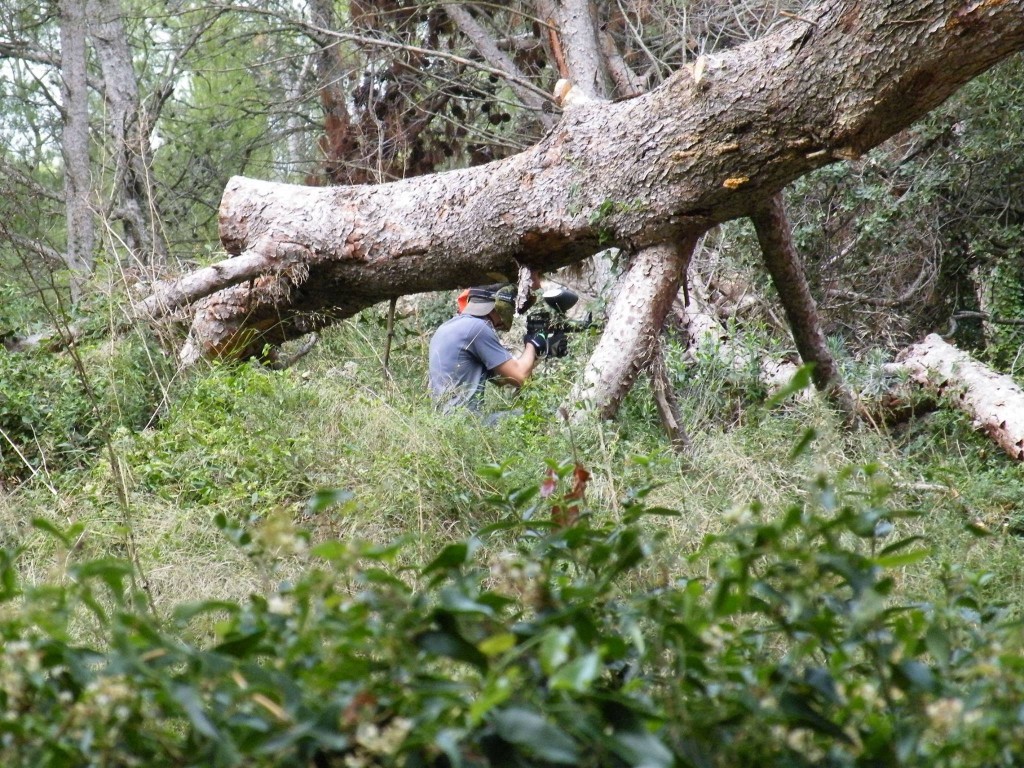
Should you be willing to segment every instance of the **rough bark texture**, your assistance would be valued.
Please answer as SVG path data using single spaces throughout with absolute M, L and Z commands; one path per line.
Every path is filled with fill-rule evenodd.
M 622 279 L 608 313 L 607 325 L 579 384 L 570 397 L 572 406 L 595 407 L 601 419 L 613 417 L 640 370 L 648 366 L 659 340 L 665 317 L 679 291 L 681 281 L 696 243 L 696 237 L 678 243 L 646 248 L 634 258 Z
M 912 378 L 927 389 L 940 395 L 970 415 L 976 426 L 988 435 L 1009 455 L 1018 461 L 1024 461 L 1024 391 L 1008 376 L 999 374 L 972 359 L 968 354 L 949 344 L 936 334 L 931 334 L 921 342 L 904 351 L 894 367 L 907 371 Z
M 92 271 L 95 227 L 90 197 L 91 187 L 91 169 L 89 153 L 88 94 L 86 70 L 86 48 L 87 26 L 84 8 L 78 0 L 63 0 L 60 4 L 61 21 L 60 26 L 63 130 L 62 135 L 62 153 L 65 167 L 64 184 L 67 227 L 66 248 L 63 258 L 72 274 L 71 283 L 72 299 L 77 301 L 82 283 Z
M 107 129 L 112 141 L 114 166 L 113 170 L 116 207 L 112 214 L 123 223 L 125 242 L 135 258 L 143 264 L 163 264 L 167 258 L 167 246 L 161 233 L 150 174 L 149 122 L 141 115 L 137 82 L 119 0 L 89 0 L 87 5 L 91 36 L 102 73 Z
M 538 15 L 543 21 L 552 27 L 552 32 L 557 35 L 563 56 L 561 57 L 566 71 L 563 75 L 568 77 L 572 84 L 591 99 L 606 99 L 611 92 L 609 79 L 606 72 L 605 59 L 601 51 L 596 20 L 592 0 L 539 0 L 536 4 Z
M 799 353 L 804 363 L 813 363 L 812 378 L 816 387 L 827 394 L 831 401 L 842 410 L 848 420 L 853 421 L 856 413 L 853 399 L 844 384 L 836 362 L 827 348 L 825 336 L 820 323 L 816 304 L 810 292 L 801 261 L 793 241 L 781 194 L 777 194 L 755 206 L 751 215 L 767 269 L 780 298 Z
M 228 349 L 240 354 L 289 339 L 390 297 L 514 276 L 521 263 L 547 271 L 578 261 L 611 244 L 633 252 L 651 245 L 692 239 L 718 222 L 741 216 L 800 176 L 832 162 L 859 155 L 923 115 L 972 78 L 1024 45 L 1024 0 L 909 0 L 881 3 L 827 0 L 762 40 L 707 58 L 698 84 L 690 71 L 679 71 L 660 88 L 632 100 L 569 108 L 554 129 L 529 151 L 484 166 L 371 187 L 305 188 L 234 177 L 227 186 L 220 210 L 222 240 L 230 253 L 262 257 L 275 264 L 303 263 L 303 271 L 273 269 L 250 286 L 229 287 L 198 305 L 192 330 L 194 351 L 209 354 Z M 158 288 L 149 306 L 161 304 L 162 289 Z

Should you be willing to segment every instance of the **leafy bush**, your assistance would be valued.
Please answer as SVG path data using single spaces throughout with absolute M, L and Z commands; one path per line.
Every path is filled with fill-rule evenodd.
M 316 394 L 293 384 L 288 376 L 271 372 L 254 365 L 221 365 L 186 382 L 161 421 L 159 429 L 143 431 L 125 440 L 126 458 L 142 488 L 183 505 L 194 505 L 244 501 L 252 505 L 293 497 L 305 491 L 306 440 L 302 433 L 303 422 L 295 420 L 304 412 L 316 410 Z
M 23 479 L 39 471 L 57 472 L 89 465 L 105 435 L 121 426 L 138 429 L 150 421 L 160 400 L 163 359 L 144 339 L 131 337 L 103 349 L 80 349 L 76 352 L 90 373 L 84 380 L 72 355 L 43 350 L 10 354 L 0 348 L 0 462 L 0 482 L 4 477 Z
M 624 501 L 621 520 L 603 519 L 585 506 L 586 470 L 577 464 L 551 464 L 543 484 L 510 489 L 483 502 L 497 513 L 497 522 L 444 548 L 420 568 L 395 569 L 402 547 L 329 540 L 310 549 L 306 575 L 245 603 L 214 601 L 181 605 L 159 618 L 138 604 L 130 565 L 114 558 L 75 563 L 62 584 L 21 584 L 15 548 L 0 553 L 0 677 L 0 753 L 4 765 L 360 765 L 449 766 L 1016 765 L 1024 755 L 1019 705 L 1024 691 L 1020 628 L 999 608 L 976 597 L 986 577 L 946 568 L 942 599 L 922 604 L 899 597 L 900 573 L 929 555 L 922 541 L 898 533 L 908 513 L 887 508 L 889 488 L 870 466 L 815 481 L 805 500 L 770 518 L 757 504 L 735 515 L 734 527 L 689 554 L 661 552 L 657 516 L 675 513 L 645 504 L 650 487 L 635 488 Z M 284 524 L 257 536 L 221 515 L 217 521 L 230 538 L 273 573 L 273 552 L 302 552 L 309 536 Z M 310 515 L 352 500 L 346 493 L 325 492 L 310 502 Z M 81 532 L 35 522 L 69 552 Z M 493 468 L 490 479 L 500 485 L 504 473 Z

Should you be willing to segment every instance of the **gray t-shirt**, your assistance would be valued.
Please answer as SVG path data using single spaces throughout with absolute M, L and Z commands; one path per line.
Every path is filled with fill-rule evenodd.
M 447 321 L 438 328 L 431 340 L 429 351 L 429 376 L 431 393 L 434 400 L 445 412 L 464 405 L 474 411 L 480 410 L 486 380 L 491 377 L 493 370 L 512 358 L 511 354 L 501 343 L 494 328 L 489 321 L 470 315 L 460 314 Z

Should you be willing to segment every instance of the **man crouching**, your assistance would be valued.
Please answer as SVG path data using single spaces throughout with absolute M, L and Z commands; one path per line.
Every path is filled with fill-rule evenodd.
M 438 328 L 431 340 L 429 352 L 429 379 L 432 398 L 443 412 L 448 413 L 463 406 L 477 413 L 481 411 L 485 386 L 488 379 L 518 388 L 531 376 L 539 360 L 553 350 L 564 349 L 564 343 L 557 344 L 556 334 L 528 333 L 524 339 L 524 349 L 517 358 L 501 344 L 497 331 L 508 331 L 512 325 L 516 296 L 514 286 L 498 284 L 469 289 L 465 308 Z

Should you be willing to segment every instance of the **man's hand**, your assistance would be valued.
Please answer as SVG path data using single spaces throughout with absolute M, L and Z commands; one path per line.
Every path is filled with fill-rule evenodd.
M 533 346 L 536 351 L 538 357 L 545 357 L 549 352 L 549 338 L 552 334 L 539 331 L 537 332 L 528 332 L 524 337 L 524 344 Z
M 539 357 L 551 356 L 556 357 L 565 357 L 568 353 L 568 343 L 567 335 L 562 331 L 542 331 L 525 334 L 524 343 L 534 347 Z

